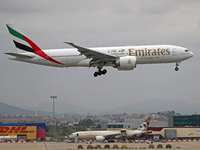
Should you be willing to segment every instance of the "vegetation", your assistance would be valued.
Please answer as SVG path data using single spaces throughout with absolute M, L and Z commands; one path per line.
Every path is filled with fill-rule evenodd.
M 110 149 L 110 145 L 106 144 L 104 147 L 104 149 Z
M 125 144 L 123 144 L 121 148 L 123 149 L 127 149 L 127 145 Z
M 88 145 L 87 148 L 88 149 L 92 149 L 94 147 L 92 145 Z
M 113 149 L 118 149 L 118 145 L 114 144 L 116 145 L 113 145 Z
M 150 148 L 154 149 L 154 145 L 152 144 L 149 145 L 149 150 Z
M 78 145 L 77 149 L 83 149 L 83 145 Z
M 172 148 L 172 147 L 169 143 L 168 145 L 167 143 L 166 148 Z
M 158 144 L 157 147 L 158 148 L 163 148 L 162 144 Z
M 96 149 L 101 149 L 101 145 L 96 145 Z
M 79 124 L 81 126 L 94 126 L 94 121 L 93 121 L 90 119 L 84 119 L 80 121 Z
M 63 138 L 66 136 L 68 136 L 72 133 L 78 131 L 85 131 L 86 129 L 86 127 L 84 126 L 70 126 L 58 125 L 60 126 L 56 126 L 56 135 L 57 137 L 62 139 Z M 49 137 L 55 137 L 55 125 L 47 125 L 46 128 L 46 136 Z

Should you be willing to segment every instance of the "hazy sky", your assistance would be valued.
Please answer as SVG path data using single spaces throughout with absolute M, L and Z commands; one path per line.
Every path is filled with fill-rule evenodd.
M 1 40 L 0 67 L 1 71 L 0 78 L 0 101 L 9 104 L 19 106 L 23 105 L 34 106 L 42 102 L 50 101 L 50 95 L 57 95 L 59 101 L 63 101 L 67 103 L 88 107 L 103 109 L 113 108 L 131 104 L 135 102 L 156 99 L 166 100 L 177 99 L 195 103 L 200 101 L 200 0 L 98 0 L 16 0 L 0 0 L 0 42 Z M 5 25 L 8 22 L 12 22 L 19 28 L 42 49 L 59 48 L 71 48 L 70 46 L 63 43 L 63 41 L 70 41 L 86 47 L 140 45 L 165 44 L 175 45 L 185 47 L 191 50 L 195 55 L 194 57 L 181 63 L 179 72 L 175 72 L 175 64 L 138 65 L 133 71 L 119 71 L 111 67 L 107 67 L 108 73 L 104 76 L 94 78 L 93 73 L 97 70 L 93 68 L 56 68 L 31 64 L 9 60 L 3 52 L 16 52 L 15 46 L 9 33 Z

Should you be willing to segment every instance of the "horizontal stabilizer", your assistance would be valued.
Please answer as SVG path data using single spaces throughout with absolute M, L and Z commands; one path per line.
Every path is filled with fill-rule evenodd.
M 27 55 L 18 53 L 4 53 L 8 55 L 13 56 L 24 58 L 33 58 L 34 56 Z

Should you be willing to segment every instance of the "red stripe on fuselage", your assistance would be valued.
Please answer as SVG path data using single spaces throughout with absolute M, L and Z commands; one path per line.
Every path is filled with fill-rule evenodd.
M 58 64 L 63 65 L 63 64 L 55 60 L 42 51 L 39 47 L 28 38 L 26 36 L 22 35 L 25 39 L 30 45 L 37 54 L 43 58 L 50 61 Z

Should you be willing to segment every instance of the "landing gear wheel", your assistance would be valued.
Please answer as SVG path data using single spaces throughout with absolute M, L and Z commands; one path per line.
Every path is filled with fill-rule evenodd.
M 97 77 L 98 76 L 98 72 L 95 72 L 94 75 L 94 77 Z
M 105 68 L 102 72 L 103 76 L 104 75 L 108 72 L 107 71 Z
M 176 66 L 175 71 L 178 71 L 179 70 L 178 65 L 179 67 L 179 63 L 177 62 L 176 61 Z
M 175 71 L 178 71 L 180 69 L 177 67 L 176 66 Z
M 94 73 L 94 77 L 95 77 L 99 76 L 104 75 L 108 72 L 107 71 L 105 68 L 103 71 L 99 70 Z
M 97 69 L 98 69 L 94 74 L 95 77 L 99 76 L 104 75 L 108 72 L 107 71 L 106 69 L 102 70 L 103 66 L 107 63 L 104 61 L 100 61 L 97 65 Z
M 99 71 L 98 74 L 100 77 L 102 75 L 102 71 Z

